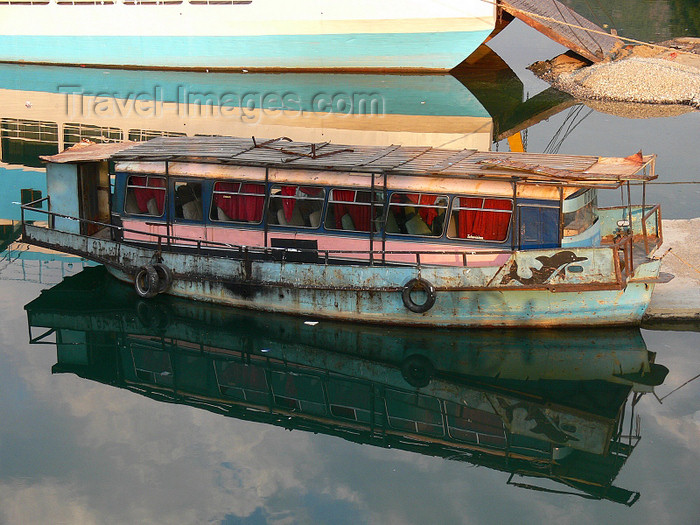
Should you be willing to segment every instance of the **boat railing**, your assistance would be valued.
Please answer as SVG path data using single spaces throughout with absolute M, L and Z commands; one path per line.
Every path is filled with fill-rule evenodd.
M 613 255 L 618 282 L 623 282 L 628 277 L 632 276 L 634 272 L 634 250 L 633 237 L 629 235 L 622 236 L 610 246 L 613 250 Z
M 111 232 L 111 239 L 122 238 L 125 233 L 153 239 L 160 251 L 168 251 L 173 248 L 193 247 L 200 251 L 206 249 L 221 249 L 232 250 L 245 254 L 253 253 L 272 254 L 312 254 L 327 263 L 339 256 L 354 257 L 365 260 L 369 257 L 371 262 L 380 262 L 385 255 L 403 256 L 414 258 L 414 263 L 417 267 L 424 264 L 423 260 L 427 257 L 434 256 L 452 256 L 460 258 L 463 266 L 468 266 L 468 257 L 473 256 L 496 255 L 510 254 L 510 250 L 426 250 L 422 251 L 410 250 L 338 250 L 284 247 L 254 247 L 172 235 L 133 229 L 118 225 L 76 217 L 55 212 L 50 210 L 50 198 L 46 197 L 20 206 L 23 230 L 23 236 L 26 236 L 25 225 L 25 212 L 37 212 L 47 215 L 47 229 L 55 229 L 56 218 L 64 219 L 95 226 L 103 230 Z M 49 207 L 48 211 L 37 207 L 44 202 L 49 202 Z M 133 242 L 138 242 L 138 239 L 128 239 Z M 413 264 L 402 260 L 403 264 Z
M 643 215 L 641 223 L 642 223 L 642 232 L 644 244 L 645 254 L 650 255 L 652 251 L 659 247 L 663 242 L 662 220 L 661 213 L 661 208 L 658 204 L 651 207 L 651 209 Z M 654 234 L 653 237 L 655 240 L 652 247 L 650 244 L 650 232 Z M 650 226 L 649 222 L 653 223 Z
M 621 206 L 598 208 L 599 217 L 602 223 L 601 232 L 604 241 L 616 240 L 625 235 L 631 235 L 635 242 L 644 247 L 644 256 L 649 256 L 663 242 L 660 204 L 654 205 Z
M 159 252 L 167 252 L 185 247 L 195 249 L 199 252 L 206 250 L 225 250 L 230 253 L 234 252 L 246 260 L 255 256 L 271 257 L 292 262 L 301 260 L 329 264 L 342 260 L 372 265 L 388 263 L 419 267 L 427 264 L 432 265 L 446 264 L 467 267 L 474 257 L 495 256 L 511 256 L 512 250 L 459 250 L 350 250 L 280 247 L 247 246 L 146 231 L 62 214 L 50 210 L 50 200 L 48 196 L 21 206 L 22 220 L 22 236 L 27 239 L 25 212 L 40 213 L 47 215 L 46 228 L 55 229 L 56 219 L 63 219 L 94 226 L 100 229 L 98 233 L 87 237 L 121 240 L 125 233 L 150 240 L 143 241 L 156 244 Z M 619 286 L 623 286 L 627 278 L 633 274 L 634 269 L 633 246 L 633 235 L 622 235 L 612 244 L 606 245 L 603 249 L 611 250 L 616 274 L 614 280 Z M 502 268 L 509 264 L 510 257 L 497 264 Z M 47 201 L 49 209 L 45 210 L 37 207 Z M 138 242 L 142 239 L 129 238 L 129 242 Z M 445 256 L 452 259 L 448 262 L 444 261 Z M 435 262 L 442 256 L 443 261 Z M 108 236 L 102 232 L 109 232 Z

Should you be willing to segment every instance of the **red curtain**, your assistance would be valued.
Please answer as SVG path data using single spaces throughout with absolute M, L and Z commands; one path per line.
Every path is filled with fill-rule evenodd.
M 343 229 L 342 224 L 342 217 L 347 213 L 351 218 L 355 227 L 355 231 L 362 231 L 369 232 L 371 227 L 371 208 L 369 205 L 357 204 L 346 204 L 344 203 L 365 202 L 369 203 L 370 197 L 368 192 L 357 191 L 357 199 L 355 199 L 355 191 L 351 190 L 333 190 L 333 200 L 343 202 L 336 202 L 334 206 L 336 229 Z
M 261 184 L 243 184 L 242 189 L 242 193 L 252 193 L 262 196 L 240 196 L 239 198 L 244 199 L 245 218 L 240 219 L 250 222 L 260 222 L 262 218 L 264 203 L 265 186 Z
M 483 238 L 487 240 L 496 240 L 501 241 L 506 239 L 511 218 L 511 213 L 499 212 L 486 212 L 481 212 L 486 216 L 484 220 L 483 234 Z M 510 201 L 501 199 L 486 199 L 484 209 L 501 210 L 505 210 L 512 211 L 512 204 Z
M 432 226 L 434 219 L 438 217 L 439 213 L 437 208 L 433 207 L 435 204 L 437 196 L 431 195 L 406 194 L 407 199 L 414 204 L 422 206 L 416 209 L 422 219 L 428 226 Z
M 315 197 L 319 195 L 323 190 L 323 188 L 313 187 L 300 187 L 301 192 L 311 197 Z
M 481 212 L 477 210 L 460 210 L 458 213 L 458 238 L 465 238 L 477 235 L 475 225 L 477 214 Z M 462 207 L 481 208 L 482 204 L 482 199 L 478 198 L 459 198 L 459 206 Z
M 512 211 L 512 204 L 509 200 L 497 199 L 465 198 L 459 198 L 459 207 L 482 208 L 484 209 L 460 210 L 458 216 L 458 237 L 465 238 L 472 236 L 480 237 L 486 240 L 496 240 L 501 241 L 506 239 L 511 217 L 511 213 L 487 211 L 488 210 L 505 210 Z
M 283 198 L 283 206 L 285 218 L 289 223 L 292 219 L 293 213 L 296 203 L 296 199 L 290 198 Z M 297 186 L 282 186 L 281 190 L 281 194 L 286 197 L 296 196 Z
M 239 199 L 237 194 L 240 190 L 240 183 L 226 183 L 220 182 L 215 184 L 215 192 L 228 192 L 226 193 L 215 193 L 214 197 L 214 201 L 217 207 L 221 208 L 226 215 L 233 220 L 239 220 Z
M 265 186 L 261 184 L 252 184 L 226 183 L 220 182 L 215 185 L 215 192 L 228 192 L 226 193 L 215 193 L 214 199 L 216 206 L 222 209 L 231 220 L 247 222 L 261 222 L 264 203 Z M 260 195 L 259 197 L 254 195 L 240 195 L 239 192 Z
M 152 198 L 155 199 L 159 215 L 163 215 L 166 192 L 165 189 L 165 179 L 158 177 L 137 177 L 133 176 L 131 180 L 130 184 L 137 186 L 145 186 L 140 188 L 133 188 L 133 190 L 140 213 L 148 213 L 148 203 Z M 162 189 L 149 189 L 151 188 L 164 188 Z

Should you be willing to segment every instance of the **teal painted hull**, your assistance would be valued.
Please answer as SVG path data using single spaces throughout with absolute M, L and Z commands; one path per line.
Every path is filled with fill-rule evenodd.
M 490 31 L 424 33 L 299 35 L 226 36 L 83 36 L 0 35 L 0 60 L 17 62 L 86 65 L 125 66 L 151 68 L 296 69 L 361 69 L 450 70 L 464 60 L 489 36 Z
M 255 108 L 280 109 L 280 98 L 290 112 L 328 112 L 328 100 L 379 97 L 381 114 L 427 116 L 461 116 L 491 118 L 489 114 L 476 97 L 457 79 L 450 75 L 315 74 L 301 73 L 290 75 L 267 73 L 222 73 L 114 70 L 105 69 L 7 64 L 0 64 L 0 89 L 87 97 L 98 96 L 110 99 L 152 101 L 160 103 L 197 104 L 213 101 L 219 106 L 240 107 L 241 103 L 255 102 Z M 353 114 L 368 114 L 373 108 L 368 105 L 353 104 L 349 111 Z M 71 100 L 69 113 L 75 109 Z

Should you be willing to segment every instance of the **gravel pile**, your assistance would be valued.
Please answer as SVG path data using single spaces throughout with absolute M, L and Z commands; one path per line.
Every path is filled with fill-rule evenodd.
M 611 62 L 598 64 L 560 75 L 552 80 L 555 87 L 571 94 L 576 98 L 612 101 L 637 102 L 656 104 L 674 104 L 689 105 L 700 110 L 700 69 L 663 59 L 631 57 Z
M 635 102 L 626 102 L 605 100 L 589 99 L 582 100 L 586 106 L 600 113 L 604 113 L 629 119 L 644 119 L 668 117 L 674 117 L 695 111 L 690 105 L 667 104 L 655 104 Z

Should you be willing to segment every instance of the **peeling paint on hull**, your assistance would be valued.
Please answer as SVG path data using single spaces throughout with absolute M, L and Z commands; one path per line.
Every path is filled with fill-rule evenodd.
M 370 323 L 423 326 L 458 327 L 506 327 L 526 326 L 539 327 L 600 325 L 639 325 L 651 294 L 651 285 L 645 290 L 645 284 L 630 285 L 625 291 L 599 291 L 554 293 L 546 291 L 439 291 L 435 307 L 428 312 L 419 314 L 408 311 L 403 304 L 400 291 L 384 292 L 369 290 L 347 291 L 326 291 L 262 285 L 253 291 L 235 290 L 223 283 L 176 280 L 168 293 L 171 295 L 238 307 L 325 319 L 358 321 Z M 134 282 L 128 275 L 114 268 L 109 268 L 111 274 L 126 282 Z
M 648 281 L 658 273 L 660 261 L 652 261 L 639 265 L 632 280 L 622 289 L 612 281 L 575 282 L 581 276 L 571 275 L 571 282 L 527 286 L 498 277 L 506 272 L 508 266 L 488 268 L 384 266 L 318 264 L 244 260 L 193 253 L 162 252 L 162 262 L 173 271 L 174 281 L 167 293 L 180 297 L 250 309 L 329 319 L 400 325 L 454 327 L 639 325 L 649 302 L 654 285 Z M 122 281 L 133 282 L 135 273 L 158 258 L 156 249 L 61 232 L 25 225 L 25 238 L 33 243 L 77 254 L 106 265 L 111 273 Z M 425 313 L 413 313 L 402 302 L 402 289 L 407 282 L 419 276 L 431 282 L 436 288 L 436 304 Z M 607 249 L 579 250 L 602 267 Z M 516 252 L 524 261 L 531 253 Z

